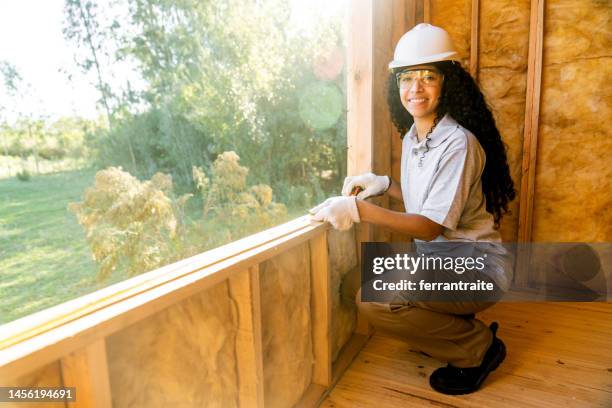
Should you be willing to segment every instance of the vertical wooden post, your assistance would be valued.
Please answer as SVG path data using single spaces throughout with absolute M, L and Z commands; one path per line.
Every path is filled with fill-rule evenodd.
M 347 96 L 347 133 L 348 145 L 347 168 L 348 176 L 371 171 L 377 174 L 391 175 L 392 139 L 394 134 L 386 101 L 386 84 L 389 72 L 388 64 L 392 59 L 396 42 L 405 31 L 405 24 L 415 25 L 416 1 L 397 0 L 389 1 L 363 0 L 353 0 L 350 4 L 348 55 Z M 361 257 L 361 242 L 390 240 L 390 231 L 374 228 L 366 224 L 358 224 L 356 228 L 357 255 Z M 369 334 L 372 330 L 362 316 L 358 316 L 357 333 Z M 375 203 L 385 207 L 389 207 L 388 197 L 374 199 Z M 404 29 L 398 31 L 398 19 L 406 20 L 407 14 L 413 17 L 401 24 Z
M 348 144 L 347 159 L 347 175 L 355 175 L 372 170 L 372 151 L 373 115 L 372 60 L 373 0 L 355 0 L 350 3 L 348 54 L 347 97 L 347 140 Z
M 471 76 L 478 82 L 478 73 L 479 31 L 479 18 L 480 4 L 479 0 L 472 0 L 471 9 L 471 39 L 470 52 L 470 65 L 469 67 Z
M 544 0 L 531 0 L 531 6 L 527 83 L 523 151 L 520 198 L 518 240 L 519 244 L 514 281 L 516 286 L 523 287 L 529 285 L 529 274 L 530 252 L 529 244 L 532 240 L 533 208 L 535 185 L 535 173 L 537 153 L 537 146 L 541 92 L 542 59 L 544 24 Z
M 61 365 L 63 384 L 67 387 L 76 387 L 76 402 L 68 404 L 72 407 L 77 408 L 111 408 L 112 404 L 107 362 L 105 339 L 98 339 L 93 343 L 80 350 L 71 353 L 67 356 L 61 359 Z
M 347 159 L 347 175 L 355 175 L 372 171 L 373 129 L 373 88 L 372 84 L 373 60 L 373 0 L 354 0 L 350 2 L 349 25 L 347 91 L 347 140 L 348 144 Z M 372 241 L 372 228 L 366 224 L 358 224 L 355 228 L 356 246 L 358 256 L 360 259 L 361 249 L 360 242 Z M 364 317 L 358 314 L 356 332 L 361 333 L 369 333 L 372 329 Z
M 238 315 L 238 328 L 236 340 L 236 352 L 239 388 L 239 407 L 256 407 L 260 408 L 264 406 L 264 387 L 261 319 L 261 312 L 259 264 L 250 268 L 234 274 L 229 278 L 230 297 L 235 303 Z
M 313 383 L 327 387 L 331 386 L 332 376 L 331 320 L 332 304 L 330 289 L 330 279 L 328 249 L 328 235 L 326 231 L 309 241 L 310 249 L 311 277 L 311 300 L 312 332 L 314 363 L 312 381 Z
M 431 0 L 423 0 L 423 21 L 426 23 L 431 23 Z

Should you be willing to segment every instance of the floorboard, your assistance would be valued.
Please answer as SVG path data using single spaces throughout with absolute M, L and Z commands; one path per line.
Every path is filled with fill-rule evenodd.
M 482 389 L 473 394 L 462 396 L 447 396 L 433 391 L 428 385 L 428 377 L 441 363 L 411 350 L 409 345 L 399 340 L 376 333 L 358 356 L 321 406 L 328 408 L 371 407 L 379 408 L 396 407 L 561 407 L 612 407 L 612 307 L 612 303 L 500 303 L 477 316 L 485 322 L 499 321 L 500 325 L 498 336 L 507 344 L 508 354 L 503 364 L 489 376 Z

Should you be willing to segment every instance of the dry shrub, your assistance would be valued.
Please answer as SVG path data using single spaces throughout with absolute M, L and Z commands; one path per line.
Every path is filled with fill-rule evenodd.
M 118 167 L 110 167 L 96 173 L 94 186 L 85 191 L 83 202 L 70 204 L 69 208 L 76 214 L 78 221 L 84 228 L 95 261 L 99 263 L 98 279 L 102 281 L 107 278 L 120 266 L 124 266 L 127 272 L 131 276 L 150 270 L 175 259 L 181 252 L 177 250 L 180 243 L 183 207 L 189 195 L 174 199 L 172 177 L 161 173 L 156 174 L 148 181 L 142 182 Z
M 263 184 L 255 185 L 247 188 L 247 181 L 248 169 L 239 164 L 240 157 L 232 150 L 219 155 L 213 164 L 210 179 L 201 168 L 194 166 L 193 171 L 194 180 L 202 196 L 203 206 L 203 216 L 205 221 L 210 220 L 216 224 L 221 224 L 226 230 L 222 235 L 224 240 L 237 238 L 275 224 L 286 217 L 287 210 L 284 204 L 273 202 L 273 192 L 270 186 Z

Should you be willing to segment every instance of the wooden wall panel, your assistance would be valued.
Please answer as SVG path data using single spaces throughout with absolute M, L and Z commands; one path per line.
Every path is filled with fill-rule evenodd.
M 543 242 L 560 241 L 612 242 L 612 171 L 610 159 L 612 152 L 612 135 L 609 129 L 609 122 L 612 112 L 612 89 L 609 84 L 612 73 L 610 50 L 610 39 L 612 35 L 610 20 L 611 11 L 610 3 L 603 1 L 547 0 L 545 9 L 544 58 L 542 92 L 535 190 L 533 240 Z
M 519 202 L 518 196 L 520 189 L 527 73 L 527 66 L 529 35 L 530 0 L 482 0 L 480 4 L 479 67 L 479 83 L 488 103 L 492 109 L 499 130 L 508 148 L 508 160 L 518 197 L 509 206 L 511 213 L 503 218 L 500 231 L 504 242 L 516 242 L 518 230 Z
M 260 275 L 262 311 L 262 333 L 265 406 L 276 407 L 289 407 L 297 403 L 311 383 L 313 358 L 311 331 L 311 319 L 310 296 L 311 291 L 310 270 L 310 250 L 307 242 L 284 252 L 260 265 Z
M 113 407 L 172 407 L 214 406 L 237 407 L 238 396 L 235 347 L 236 323 L 236 311 L 230 299 L 227 281 L 199 294 L 191 297 L 159 313 L 141 321 L 107 338 L 107 348 Z
M 6 387 L 11 387 L 15 386 L 22 387 L 59 387 L 63 385 L 59 361 L 56 361 L 31 373 L 8 382 L 2 381 L 1 386 Z M 0 407 L 7 408 L 63 408 L 66 406 L 64 402 L 30 402 L 10 403 L 0 403 Z

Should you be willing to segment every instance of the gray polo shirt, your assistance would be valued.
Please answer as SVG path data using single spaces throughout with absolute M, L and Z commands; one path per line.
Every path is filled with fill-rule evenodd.
M 481 176 L 484 168 L 486 158 L 484 150 L 474 135 L 455 121 L 450 115 L 446 114 L 439 122 L 427 141 L 418 142 L 415 124 L 403 138 L 401 164 L 401 187 L 406 213 L 420 214 L 443 226 L 445 230 L 433 241 L 483 241 L 493 243 L 501 243 L 501 237 L 498 231 L 494 229 L 494 216 L 486 211 L 486 203 L 482 188 Z M 509 283 L 511 270 L 494 272 L 490 275 L 505 290 Z M 500 252 L 506 252 L 497 245 L 493 245 Z

